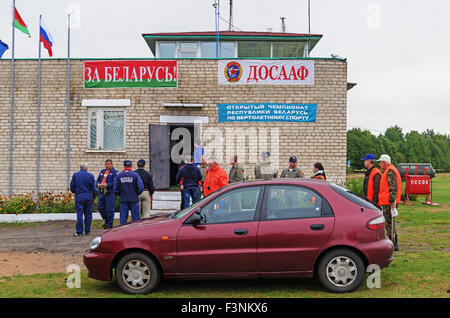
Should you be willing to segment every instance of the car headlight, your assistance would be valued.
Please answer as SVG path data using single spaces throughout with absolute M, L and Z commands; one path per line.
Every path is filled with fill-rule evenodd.
M 100 245 L 101 241 L 101 237 L 95 237 L 92 241 L 90 245 L 90 249 L 93 250 L 95 249 Z

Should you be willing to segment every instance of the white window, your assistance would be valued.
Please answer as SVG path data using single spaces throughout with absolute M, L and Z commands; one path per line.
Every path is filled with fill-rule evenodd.
M 179 57 L 182 58 L 196 58 L 197 56 L 197 43 L 195 42 L 180 42 L 179 45 Z
M 88 107 L 88 134 L 87 147 L 89 150 L 112 151 L 121 151 L 125 150 L 125 117 L 126 113 L 124 108 L 114 108 L 110 107 L 98 108 Z
M 159 42 L 158 45 L 159 45 L 159 49 L 158 53 L 159 53 L 157 57 L 164 58 L 175 58 L 176 56 L 176 43 L 168 42 Z
M 232 58 L 236 57 L 235 50 L 236 46 L 236 42 L 220 42 L 220 57 L 225 58 Z M 206 43 L 206 41 L 201 43 L 201 57 L 206 58 L 215 58 L 216 56 L 216 42 L 211 41 Z

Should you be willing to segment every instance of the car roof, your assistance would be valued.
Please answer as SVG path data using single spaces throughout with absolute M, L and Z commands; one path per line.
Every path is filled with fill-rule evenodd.
M 232 189 L 243 187 L 262 185 L 301 185 L 310 187 L 316 189 L 320 189 L 329 188 L 329 182 L 320 180 L 305 178 L 273 178 L 271 179 L 260 179 L 247 181 L 243 181 L 229 184 L 226 186 L 220 189 L 220 192 L 227 190 Z

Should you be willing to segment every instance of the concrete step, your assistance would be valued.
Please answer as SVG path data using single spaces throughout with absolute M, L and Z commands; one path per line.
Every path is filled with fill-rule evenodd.
M 152 209 L 153 210 L 178 210 L 180 207 L 181 201 L 157 201 L 153 200 Z
M 181 200 L 181 196 L 180 191 L 155 191 L 153 195 L 153 202 L 158 201 L 176 201 L 180 202 Z

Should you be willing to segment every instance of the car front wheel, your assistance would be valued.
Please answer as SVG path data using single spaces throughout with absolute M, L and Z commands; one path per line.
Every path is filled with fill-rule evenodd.
M 157 289 L 161 279 L 161 274 L 158 266 L 151 258 L 144 254 L 140 253 L 130 253 L 121 258 L 116 267 L 116 281 L 122 291 L 129 294 L 147 294 Z
M 340 293 L 351 292 L 357 289 L 361 285 L 364 278 L 365 272 L 364 264 L 360 256 L 351 250 L 343 249 L 329 251 L 320 261 L 317 270 L 317 276 L 323 287 L 332 292 Z

